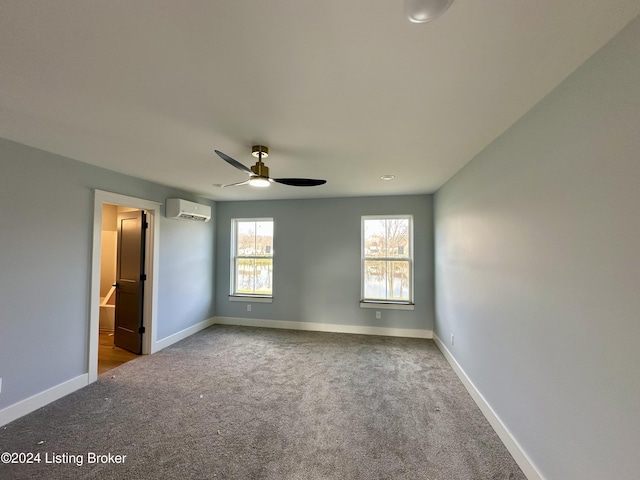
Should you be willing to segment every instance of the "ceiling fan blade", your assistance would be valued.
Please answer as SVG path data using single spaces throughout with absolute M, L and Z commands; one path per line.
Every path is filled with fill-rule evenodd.
M 213 184 L 213 186 L 223 188 L 227 187 L 244 185 L 249 183 L 249 180 L 245 180 L 245 181 L 229 184 Z
M 278 179 L 270 179 L 275 182 L 291 186 L 307 187 L 322 185 L 326 183 L 326 180 L 315 179 L 295 178 L 282 178 Z
M 222 159 L 231 165 L 240 170 L 251 175 L 253 172 L 247 167 L 234 159 L 223 153 L 215 149 L 215 153 L 219 155 Z

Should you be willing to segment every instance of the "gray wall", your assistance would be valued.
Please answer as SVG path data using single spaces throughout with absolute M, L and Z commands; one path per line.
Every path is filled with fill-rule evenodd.
M 636 479 L 640 471 L 640 196 L 640 22 L 638 18 L 438 191 L 435 200 L 436 260 L 436 332 L 482 394 L 547 479 Z M 455 346 L 448 344 L 451 333 L 455 333 Z
M 214 316 L 215 312 L 214 283 L 215 259 L 215 223 L 213 219 L 207 223 L 163 218 L 160 227 L 160 242 L 158 303 L 157 340 L 160 340 Z M 164 198 L 178 197 L 201 203 L 212 203 L 207 200 L 195 198 L 185 193 L 176 192 Z M 212 210 L 216 209 L 214 204 Z
M 432 197 L 427 195 L 411 196 L 325 199 L 288 201 L 232 202 L 218 202 L 216 212 L 217 244 L 217 315 L 221 316 L 350 325 L 433 330 L 433 258 Z M 361 215 L 410 214 L 414 215 L 415 271 L 415 311 L 382 310 L 381 320 L 375 320 L 375 310 L 359 308 L 360 297 Z M 252 303 L 252 312 L 246 312 L 246 303 L 229 302 L 231 218 L 271 217 L 275 219 L 273 304 Z M 294 187 L 276 186 L 271 188 L 290 188 Z
M 0 139 L 0 376 L 3 380 L 0 404 L 1 409 L 87 372 L 88 356 L 89 317 L 94 188 L 163 203 L 167 197 L 181 196 L 191 200 L 205 201 L 179 191 L 102 169 L 9 141 Z M 203 224 L 170 220 L 161 216 L 160 221 L 158 288 L 158 340 L 213 316 L 215 305 L 213 296 L 214 242 L 214 222 Z

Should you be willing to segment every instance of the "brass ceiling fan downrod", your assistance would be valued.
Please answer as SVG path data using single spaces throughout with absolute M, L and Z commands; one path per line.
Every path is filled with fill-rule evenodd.
M 258 159 L 255 165 L 251 167 L 251 171 L 257 175 L 261 177 L 269 178 L 269 168 L 263 163 L 262 158 L 267 158 L 269 154 L 268 147 L 260 145 L 254 145 L 252 148 L 252 155 Z

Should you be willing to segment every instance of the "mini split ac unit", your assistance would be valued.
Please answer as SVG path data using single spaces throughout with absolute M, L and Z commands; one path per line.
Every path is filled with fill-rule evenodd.
M 171 218 L 191 220 L 204 222 L 208 222 L 211 218 L 211 206 L 196 203 L 181 199 L 171 198 L 166 200 L 165 214 L 167 218 Z

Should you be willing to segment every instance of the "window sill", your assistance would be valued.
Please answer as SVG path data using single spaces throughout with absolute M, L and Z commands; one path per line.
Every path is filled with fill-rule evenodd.
M 378 301 L 360 301 L 360 308 L 382 309 L 403 310 L 414 310 L 414 304 L 412 303 L 388 302 Z
M 242 302 L 263 303 L 272 303 L 273 297 L 271 296 L 249 295 L 229 295 L 229 301 L 236 302 Z

